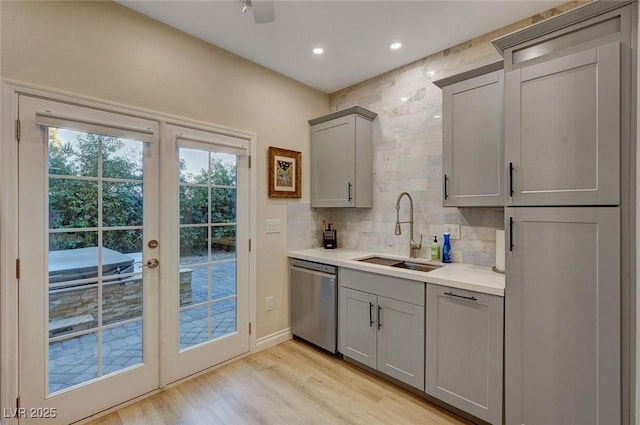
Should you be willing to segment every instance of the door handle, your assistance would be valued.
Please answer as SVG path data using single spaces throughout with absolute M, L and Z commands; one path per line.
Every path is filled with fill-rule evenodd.
M 513 189 L 513 171 L 514 169 L 513 164 L 511 161 L 509 164 L 509 184 L 510 190 L 509 188 L 510 195 L 508 196 L 513 197 L 514 190 Z
M 380 305 L 378 305 L 377 315 L 378 321 L 378 330 L 381 329 L 382 325 L 381 318 L 381 309 L 382 309 Z
M 145 263 L 147 264 L 143 264 L 142 267 L 147 267 L 150 269 L 154 269 L 158 267 L 159 265 L 159 260 L 156 258 L 151 258 Z
M 448 178 L 446 174 L 444 174 L 444 199 L 446 200 L 448 199 L 447 186 Z
M 465 296 L 456 294 L 450 291 L 448 292 L 444 292 L 444 295 L 465 299 L 473 301 L 477 301 L 477 298 L 472 296 Z
M 373 327 L 373 304 L 370 302 L 369 314 L 370 318 L 370 327 Z
M 513 243 L 513 226 L 514 220 L 513 222 L 513 217 L 509 217 L 509 251 L 513 251 L 514 244 Z

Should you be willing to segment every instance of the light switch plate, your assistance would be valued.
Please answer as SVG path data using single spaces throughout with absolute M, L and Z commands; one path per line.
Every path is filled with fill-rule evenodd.
M 450 233 L 450 238 L 453 239 L 460 239 L 460 224 L 445 224 L 444 228 L 444 232 L 446 232 Z
M 368 233 L 372 232 L 372 221 L 370 220 L 364 220 L 366 221 L 362 221 L 362 232 L 367 233 Z
M 267 234 L 280 233 L 281 231 L 281 223 L 279 219 L 269 219 L 271 220 L 266 220 L 266 232 Z

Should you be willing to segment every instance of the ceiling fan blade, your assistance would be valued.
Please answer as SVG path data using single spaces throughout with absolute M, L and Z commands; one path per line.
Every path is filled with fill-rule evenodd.
M 274 21 L 275 17 L 274 0 L 252 0 L 251 4 L 254 15 L 255 23 L 268 23 Z

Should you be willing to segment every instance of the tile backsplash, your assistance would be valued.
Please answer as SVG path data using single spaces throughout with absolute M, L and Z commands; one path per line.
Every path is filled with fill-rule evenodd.
M 428 259 L 434 234 L 441 245 L 445 224 L 461 224 L 461 239 L 452 241 L 452 261 L 489 266 L 495 263 L 495 231 L 504 227 L 504 213 L 502 208 L 442 208 L 442 103 L 441 90 L 432 82 L 502 59 L 489 40 L 575 7 L 585 2 L 570 2 L 552 10 L 516 23 L 337 92 L 330 95 L 330 109 L 335 112 L 358 104 L 379 114 L 373 124 L 373 150 L 374 206 L 370 209 L 313 209 L 306 203 L 290 203 L 288 207 L 288 250 L 301 249 L 321 246 L 321 220 L 332 221 L 338 232 L 338 247 L 350 248 L 409 256 L 409 224 L 402 224 L 403 235 L 394 235 L 396 215 L 395 205 L 398 195 L 404 191 L 410 192 L 414 202 L 414 233 L 423 235 L 423 248 L 418 256 Z M 401 221 L 408 221 L 409 201 L 405 197 L 401 202 Z M 365 232 L 366 224 L 371 221 L 371 232 Z

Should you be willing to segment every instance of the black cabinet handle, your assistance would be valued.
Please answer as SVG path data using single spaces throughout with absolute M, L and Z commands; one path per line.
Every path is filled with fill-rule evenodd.
M 513 217 L 509 217 L 509 250 L 510 252 L 513 251 L 514 244 L 513 243 Z
M 446 295 L 459 298 L 466 299 L 474 301 L 477 301 L 477 298 L 472 296 L 471 297 L 460 295 L 455 294 L 451 292 L 445 292 L 444 295 Z
M 352 185 L 350 181 L 348 184 L 348 202 L 350 202 L 352 201 L 352 197 L 351 193 Z
M 447 186 L 448 178 L 446 174 L 444 174 L 444 199 L 447 200 L 448 198 Z
M 373 305 L 370 301 L 369 317 L 370 315 L 370 327 L 373 327 L 373 309 Z
M 377 310 L 378 316 L 378 330 L 381 329 L 382 325 L 381 318 L 381 309 L 382 309 L 380 305 L 378 305 L 378 312 Z
M 513 189 L 513 164 L 511 161 L 509 164 L 509 184 L 510 190 L 509 188 L 510 195 L 508 196 L 513 197 L 514 190 Z

